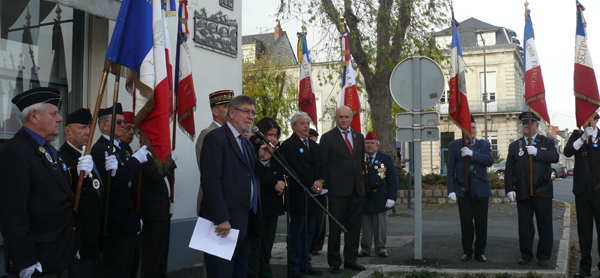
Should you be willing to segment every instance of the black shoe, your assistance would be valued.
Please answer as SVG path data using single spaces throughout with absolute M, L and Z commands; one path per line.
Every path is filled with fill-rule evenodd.
M 482 254 L 483 255 L 476 255 L 475 258 L 478 262 L 485 262 L 487 261 L 486 257 Z
M 378 256 L 383 258 L 388 257 L 388 256 L 387 252 L 382 252 L 378 254 Z
M 315 256 L 319 256 L 321 253 L 321 251 L 313 250 L 315 251 L 311 251 L 311 254 Z
M 547 267 L 549 264 L 549 260 L 539 260 L 538 263 L 539 266 L 543 267 Z
M 315 270 L 315 269 L 311 267 L 312 268 L 302 269 L 300 271 L 301 273 L 306 274 L 312 276 L 322 276 L 323 272 L 321 271 Z
M 522 265 L 526 265 L 530 263 L 531 261 L 531 259 L 523 258 L 521 258 L 518 262 L 518 264 Z
M 339 274 L 341 272 L 339 266 L 333 266 L 335 267 L 330 267 L 330 273 L 335 274 Z
M 357 271 L 362 271 L 367 269 L 364 266 L 357 263 L 353 263 L 355 264 L 348 264 L 344 265 L 344 268 L 347 269 L 351 269 Z
M 293 272 L 292 271 L 291 276 L 293 278 L 302 278 L 303 276 L 303 274 L 301 272 L 297 271 Z
M 363 252 L 360 252 L 358 255 L 358 257 L 362 257 L 360 258 L 364 257 L 368 257 L 371 255 Z
M 467 254 L 464 254 L 462 255 L 460 260 L 464 262 L 471 260 L 472 256 L 471 258 L 471 255 Z
M 590 277 L 591 275 L 591 273 L 589 272 L 583 272 L 581 271 L 577 273 L 574 276 L 574 278 L 581 278 Z

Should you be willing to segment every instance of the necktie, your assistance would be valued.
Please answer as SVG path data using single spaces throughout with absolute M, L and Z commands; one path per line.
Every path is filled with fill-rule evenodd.
M 303 139 L 303 140 L 308 150 L 310 148 L 309 145 L 308 138 L 307 138 Z
M 369 159 L 369 167 L 372 167 L 373 165 L 373 159 L 375 158 L 371 157 Z
M 53 160 L 53 162 L 58 162 L 57 154 L 57 150 L 49 143 L 51 142 L 45 142 L 44 145 L 44 147 L 48 150 L 50 155 Z
M 346 132 L 343 132 L 345 136 L 345 140 L 346 144 L 349 149 L 352 156 L 353 156 L 353 149 L 351 144 L 348 138 L 348 135 L 349 131 L 344 131 Z
M 247 147 L 246 149 L 245 139 L 242 134 L 237 137 L 240 139 L 242 151 L 243 151 L 244 155 L 249 167 L 250 167 L 250 170 L 252 177 L 253 197 L 252 195 L 253 209 L 253 211 L 256 215 L 257 209 L 257 200 L 258 202 L 257 193 L 258 195 L 257 188 L 257 184 L 252 167 L 252 165 L 249 157 Z

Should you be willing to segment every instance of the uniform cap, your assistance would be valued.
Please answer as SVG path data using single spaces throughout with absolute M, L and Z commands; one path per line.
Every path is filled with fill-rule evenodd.
M 233 90 L 222 90 L 214 92 L 213 93 L 209 95 L 210 106 L 211 108 L 222 104 L 226 104 L 230 102 L 234 97 L 234 93 Z
M 88 125 L 91 123 L 92 117 L 92 116 L 89 109 L 81 108 L 72 113 L 68 115 L 67 114 L 66 125 L 67 125 L 75 123 L 80 124 Z
M 39 87 L 24 92 L 12 98 L 12 103 L 16 105 L 21 112 L 26 108 L 34 104 L 41 103 L 49 103 L 54 105 L 58 107 L 61 99 L 60 95 L 60 91 L 54 88 L 44 87 Z
M 112 115 L 112 111 L 113 107 L 112 106 L 104 109 L 100 109 L 98 116 L 98 117 L 102 117 L 108 115 Z M 123 112 L 121 103 L 117 103 L 116 106 L 116 114 L 120 114 L 123 115 Z
M 365 138 L 365 140 L 379 140 L 377 136 L 372 132 L 371 132 L 367 133 L 367 134 Z

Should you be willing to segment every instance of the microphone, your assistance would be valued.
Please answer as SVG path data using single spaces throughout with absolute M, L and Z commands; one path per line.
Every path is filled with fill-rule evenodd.
M 261 132 L 257 126 L 253 126 L 252 131 L 254 134 L 255 135 L 270 146 L 271 148 L 276 149 L 276 148 L 265 135 Z

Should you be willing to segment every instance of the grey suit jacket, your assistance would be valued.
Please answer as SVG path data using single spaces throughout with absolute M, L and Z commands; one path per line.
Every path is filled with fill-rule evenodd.
M 219 126 L 213 121 L 207 128 L 203 129 L 198 137 L 195 148 L 196 150 L 197 163 L 200 171 L 201 153 L 202 147 L 204 139 L 209 132 L 217 128 L 219 128 Z M 203 193 L 201 186 L 200 184 L 198 188 L 197 209 L 197 214 L 199 211 Z

